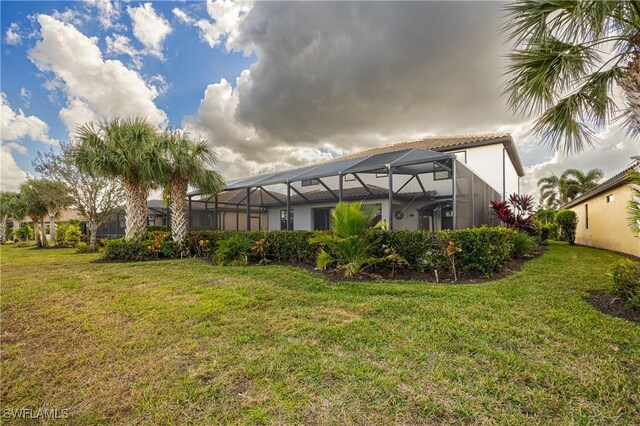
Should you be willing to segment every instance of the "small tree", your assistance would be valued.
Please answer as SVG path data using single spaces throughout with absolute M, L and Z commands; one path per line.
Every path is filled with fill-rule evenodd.
M 569 244 L 574 245 L 576 232 L 578 221 L 577 215 L 574 211 L 570 210 L 560 210 L 556 215 L 556 221 L 560 227 L 565 237 Z
M 124 194 L 120 183 L 117 179 L 95 175 L 80 170 L 75 162 L 73 149 L 70 144 L 62 144 L 60 153 L 56 153 L 52 150 L 47 153 L 38 153 L 36 158 L 33 162 L 34 169 L 47 178 L 65 183 L 68 187 L 72 201 L 71 205 L 86 219 L 90 234 L 89 251 L 96 251 L 96 236 L 99 226 L 109 221 L 116 211 L 120 209 L 124 202 Z
M 9 217 L 11 217 L 11 210 L 14 200 L 17 196 L 17 193 L 7 192 L 0 192 L 0 244 L 4 244 L 6 237 L 6 223 Z
M 46 201 L 44 195 L 43 197 L 42 185 L 40 185 L 38 180 L 30 179 L 20 187 L 20 197 L 24 200 L 26 215 L 30 217 L 34 226 L 36 244 L 43 247 L 48 247 L 44 223 L 44 219 L 48 212 Z
M 3 203 L 7 209 L 8 218 L 9 217 L 13 219 L 13 230 L 15 231 L 20 227 L 22 219 L 27 215 L 27 207 L 24 199 L 20 193 L 16 193 L 14 197 L 9 198 L 6 203 Z M 15 233 L 13 237 L 14 241 L 19 238 Z M 28 234 L 27 237 L 28 240 Z

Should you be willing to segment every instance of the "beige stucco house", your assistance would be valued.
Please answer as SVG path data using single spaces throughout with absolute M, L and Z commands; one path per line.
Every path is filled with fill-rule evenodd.
M 640 171 L 640 164 L 636 164 L 615 175 L 592 190 L 587 192 L 561 207 L 575 211 L 579 220 L 576 232 L 576 243 L 578 244 L 611 250 L 640 257 L 640 234 L 634 234 L 628 226 L 627 206 L 632 196 L 632 191 L 629 185 L 628 174 L 635 169 Z

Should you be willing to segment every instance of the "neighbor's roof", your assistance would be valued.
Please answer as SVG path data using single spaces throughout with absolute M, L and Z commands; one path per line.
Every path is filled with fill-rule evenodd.
M 431 136 L 417 140 L 391 144 L 362 151 L 338 158 L 340 160 L 363 157 L 378 154 L 417 148 L 427 149 L 442 152 L 448 152 L 460 149 L 502 143 L 506 149 L 519 176 L 524 176 L 524 170 L 518 153 L 510 134 L 506 133 L 486 133 L 482 134 L 440 136 Z
M 638 165 L 634 165 L 625 169 L 619 173 L 613 176 L 596 187 L 589 191 L 588 191 L 562 206 L 559 208 L 564 209 L 572 207 L 603 193 L 611 189 L 619 186 L 627 182 L 629 173 L 640 166 Z

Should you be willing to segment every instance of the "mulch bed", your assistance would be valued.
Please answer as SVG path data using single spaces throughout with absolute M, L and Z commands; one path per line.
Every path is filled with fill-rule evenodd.
M 593 307 L 606 314 L 631 321 L 631 322 L 640 323 L 640 310 L 630 308 L 626 305 L 625 301 L 614 295 L 607 293 L 592 293 L 586 299 Z
M 366 282 L 392 280 L 400 280 L 423 281 L 434 283 L 437 281 L 433 271 L 423 272 L 405 268 L 398 270 L 391 277 L 391 271 L 387 269 L 376 270 L 376 269 L 369 270 L 353 277 L 344 277 L 342 272 L 334 269 L 322 270 L 317 269 L 314 263 L 296 263 L 272 261 L 266 265 L 294 266 L 308 270 L 310 272 L 321 274 L 324 278 L 331 282 L 336 282 L 359 281 Z M 493 281 L 504 278 L 520 270 L 526 262 L 543 254 L 546 249 L 546 246 L 540 246 L 535 252 L 523 259 L 514 259 L 508 262 L 502 270 L 494 273 L 490 277 L 478 272 L 462 274 L 458 273 L 458 281 L 454 283 L 452 273 L 448 272 L 439 274 L 438 283 L 455 284 L 466 284 L 481 283 L 489 281 Z M 248 266 L 266 267 L 255 262 L 250 262 Z M 212 258 L 205 258 L 206 262 L 213 264 Z

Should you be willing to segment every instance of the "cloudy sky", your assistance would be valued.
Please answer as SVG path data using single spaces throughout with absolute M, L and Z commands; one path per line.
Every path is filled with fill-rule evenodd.
M 219 154 L 219 167 L 227 179 L 321 161 L 364 148 L 431 135 L 510 131 L 528 172 L 522 189 L 535 194 L 535 180 L 552 172 L 558 174 L 567 167 L 602 168 L 609 177 L 629 164 L 631 155 L 640 153 L 640 145 L 615 126 L 600 133 L 597 144 L 580 155 L 565 157 L 548 150 L 528 134 L 531 119 L 511 114 L 500 94 L 507 46 L 500 30 L 503 3 L 473 2 L 374 3 L 176 2 L 115 2 L 92 0 L 81 2 L 1 2 L 1 11 L 1 188 L 15 190 L 32 170 L 31 162 L 35 154 L 68 139 L 79 123 L 118 116 L 143 115 L 162 126 L 181 127 L 208 140 Z

